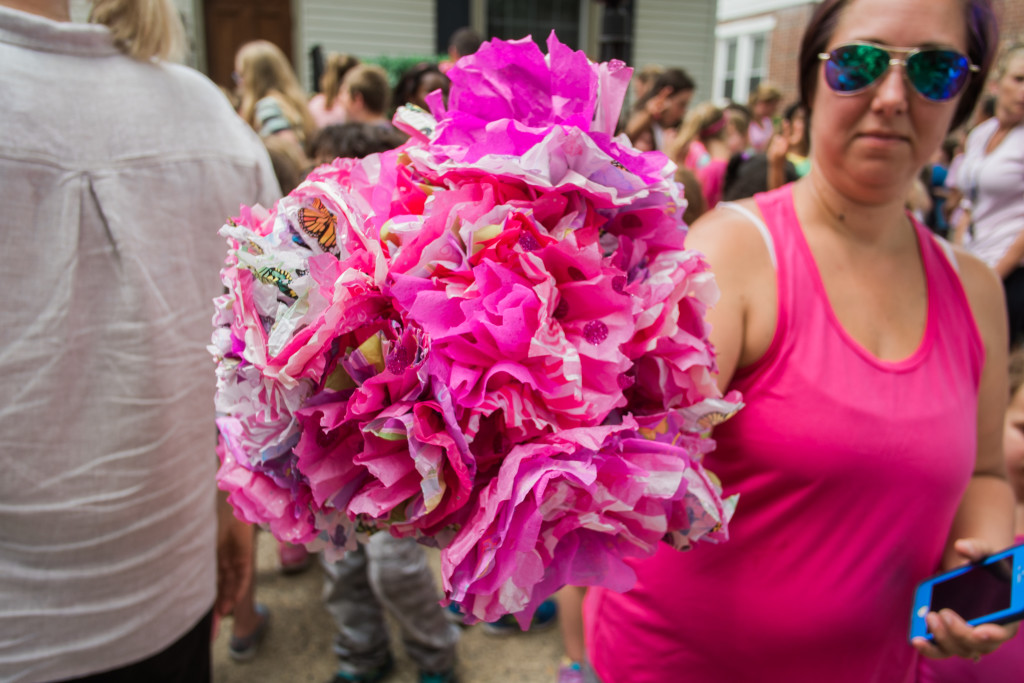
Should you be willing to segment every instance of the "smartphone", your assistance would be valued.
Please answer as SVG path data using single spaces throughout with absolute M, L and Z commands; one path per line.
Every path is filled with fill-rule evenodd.
M 972 626 L 984 623 L 1002 624 L 1024 619 L 1024 543 L 994 554 L 979 562 L 971 564 L 928 578 L 920 583 L 915 592 L 909 635 L 910 639 L 920 636 L 931 639 L 932 635 L 927 626 L 925 616 L 930 612 L 948 608 L 954 611 Z

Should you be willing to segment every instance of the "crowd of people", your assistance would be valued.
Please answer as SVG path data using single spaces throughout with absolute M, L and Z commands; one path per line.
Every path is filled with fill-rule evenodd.
M 784 103 L 781 88 L 762 81 L 746 103 L 691 103 L 699 86 L 683 67 L 637 68 L 620 131 L 638 150 L 663 152 L 675 165 L 687 199 L 688 246 L 706 255 L 722 294 L 709 315 L 721 389 L 742 391 L 744 410 L 714 431 L 717 448 L 705 461 L 740 502 L 727 543 L 682 554 L 665 546 L 652 558 L 632 561 L 638 584 L 627 593 L 568 585 L 536 612 L 531 628 L 560 625 L 565 654 L 558 683 L 696 681 L 1003 682 L 1018 681 L 1024 668 L 1024 642 L 1015 625 L 970 625 L 951 611 L 927 615 L 932 638 L 906 641 L 913 588 L 923 578 L 1024 540 L 1024 43 L 1000 42 L 990 0 L 824 0 L 814 10 L 800 47 L 798 101 Z M 254 582 L 255 535 L 214 492 L 212 377 L 205 349 L 224 245 L 216 230 L 241 204 L 269 206 L 319 164 L 394 149 L 406 139 L 390 122 L 397 106 L 427 107 L 427 94 L 448 91 L 447 69 L 483 42 L 471 28 L 454 33 L 447 61 L 416 64 L 392 84 L 385 69 L 350 54 L 328 54 L 316 94 L 306 94 L 282 50 L 265 40 L 239 48 L 230 91 L 177 64 L 184 36 L 171 0 L 94 0 L 89 24 L 70 23 L 67 0 L 0 0 L 0 68 L 18 98 L 4 98 L 0 154 L 4 263 L 0 276 L 11 285 L 0 331 L 0 456 L 6 475 L 0 484 L 0 681 L 210 681 L 210 633 L 219 617 L 232 615 L 229 652 L 239 662 L 257 657 L 272 617 Z M 385 614 L 389 612 L 424 683 L 454 683 L 461 611 L 443 606 L 421 545 L 378 533 L 336 562 L 318 558 L 325 577 L 324 605 L 336 624 L 337 683 L 384 681 L 394 666 Z M 282 572 L 301 572 L 317 564 L 302 546 L 278 545 Z M 520 627 L 505 618 L 483 627 L 503 634 Z M 76 106 L 52 107 L 55 92 Z

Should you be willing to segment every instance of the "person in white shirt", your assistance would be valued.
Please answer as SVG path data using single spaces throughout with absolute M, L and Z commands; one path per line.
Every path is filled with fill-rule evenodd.
M 94 0 L 90 24 L 70 23 L 68 0 L 0 0 L 0 65 L 6 96 L 0 99 L 0 286 L 6 294 L 0 313 L 0 629 L 0 681 L 23 683 L 69 679 L 196 683 L 210 680 L 210 643 L 215 599 L 218 613 L 228 611 L 246 584 L 253 534 L 215 494 L 214 372 L 207 350 L 214 297 L 222 292 L 218 273 L 227 249 L 217 229 L 244 204 L 271 204 L 280 194 L 267 154 L 255 133 L 237 116 L 219 89 L 200 73 L 168 61 L 184 35 L 172 0 Z

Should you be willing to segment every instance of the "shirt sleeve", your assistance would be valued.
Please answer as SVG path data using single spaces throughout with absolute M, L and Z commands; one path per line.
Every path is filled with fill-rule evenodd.
M 256 119 L 259 125 L 259 133 L 261 137 L 266 137 L 275 133 L 291 129 L 292 125 L 286 117 L 280 105 L 277 100 L 271 97 L 265 97 L 257 102 L 256 109 Z

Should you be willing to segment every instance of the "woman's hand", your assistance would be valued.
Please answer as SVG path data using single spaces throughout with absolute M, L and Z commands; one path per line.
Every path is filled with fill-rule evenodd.
M 933 638 L 931 642 L 920 636 L 913 640 L 913 647 L 924 656 L 933 659 L 940 659 L 953 656 L 977 660 L 982 656 L 992 652 L 1016 634 L 1019 624 L 1000 625 L 994 624 L 983 624 L 973 627 L 952 610 L 944 609 L 939 612 L 932 612 L 927 615 L 926 621 Z M 980 539 L 961 539 L 956 542 L 954 547 L 963 558 L 960 565 L 981 560 L 996 551 Z
M 769 141 L 765 151 L 767 163 L 766 179 L 767 189 L 771 190 L 782 186 L 786 182 L 785 173 L 786 156 L 789 151 L 789 143 L 785 134 L 774 134 Z M 788 123 L 784 121 L 784 130 Z
M 672 92 L 670 87 L 665 87 L 646 101 L 645 110 L 651 117 L 655 121 L 659 120 L 661 116 L 665 111 L 667 107 L 668 100 Z

